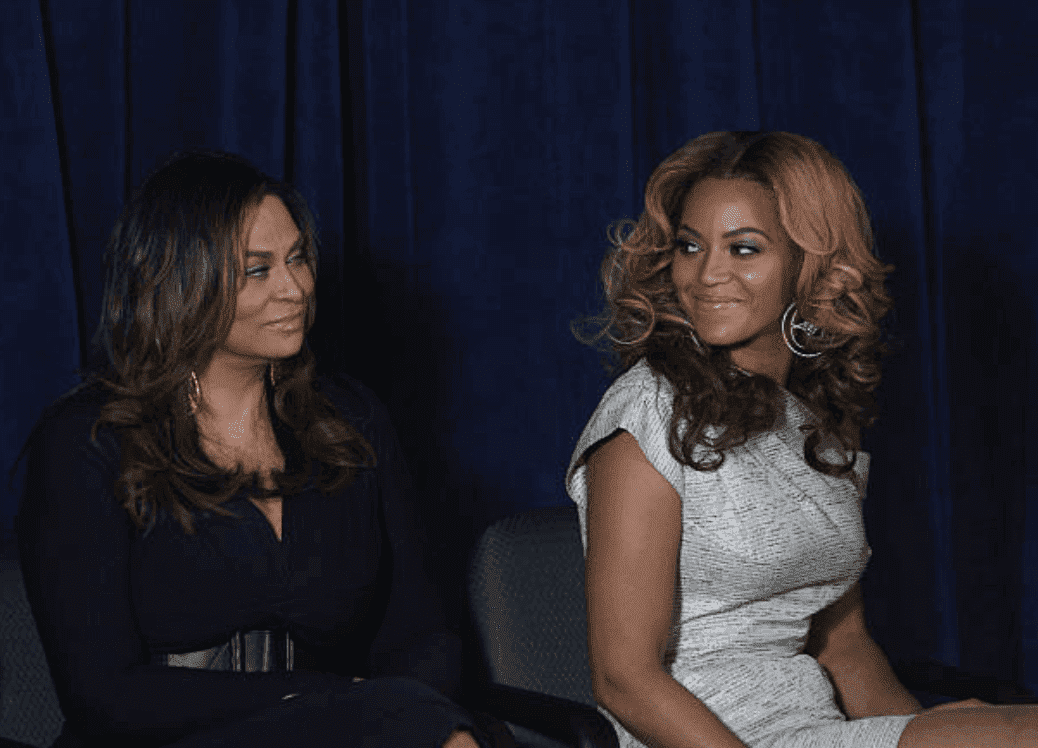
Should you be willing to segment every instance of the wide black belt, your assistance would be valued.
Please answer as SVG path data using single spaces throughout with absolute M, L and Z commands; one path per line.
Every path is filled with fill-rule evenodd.
M 246 672 L 282 672 L 300 669 L 317 670 L 316 663 L 306 648 L 298 648 L 287 630 L 251 630 L 235 632 L 228 641 L 208 649 L 183 653 L 162 653 L 151 656 L 152 664 L 208 670 Z

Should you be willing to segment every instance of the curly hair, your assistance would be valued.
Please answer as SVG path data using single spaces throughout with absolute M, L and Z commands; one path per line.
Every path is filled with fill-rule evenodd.
M 815 470 L 831 476 L 845 475 L 853 468 L 856 456 L 837 464 L 823 461 L 817 453 L 824 437 L 834 436 L 846 452 L 859 449 L 861 429 L 876 422 L 874 391 L 880 380 L 880 359 L 890 351 L 881 338 L 879 323 L 894 305 L 884 287 L 885 275 L 894 269 L 875 258 L 870 218 L 861 192 L 841 162 L 817 142 L 790 132 L 711 132 L 695 138 L 657 165 L 645 188 L 645 209 L 638 221 L 623 220 L 609 226 L 610 249 L 600 266 L 607 306 L 601 314 L 581 320 L 599 325 L 596 335 L 584 336 L 573 323 L 570 330 L 584 343 L 593 344 L 605 337 L 612 342 L 605 347 L 620 359 L 620 367 L 606 365 L 611 372 L 626 370 L 643 357 L 657 376 L 665 377 L 675 392 L 668 447 L 677 461 L 701 471 L 717 470 L 724 462 L 724 452 L 771 428 L 778 414 L 779 385 L 766 376 L 741 374 L 732 363 L 728 349 L 696 345 L 674 289 L 670 270 L 676 247 L 676 230 L 687 195 L 704 178 L 748 180 L 766 187 L 776 198 L 780 223 L 792 241 L 799 270 L 794 299 L 801 316 L 824 331 L 825 350 L 816 358 L 794 357 L 788 387 L 818 419 L 805 426 L 804 460 Z M 707 448 L 707 456 L 698 461 L 693 455 L 697 445 Z
M 270 475 L 276 489 L 262 490 L 259 472 L 245 473 L 240 462 L 232 472 L 217 467 L 204 456 L 189 400 L 190 372 L 204 369 L 231 329 L 236 312 L 237 292 L 245 281 L 241 247 L 249 216 L 267 194 L 282 199 L 301 234 L 301 252 L 316 279 L 318 256 L 318 237 L 315 221 L 302 195 L 292 186 L 269 177 L 239 155 L 197 150 L 175 153 L 148 176 L 124 208 L 113 229 L 105 253 L 105 283 L 101 318 L 92 342 L 91 363 L 80 373 L 84 380 L 74 391 L 94 384 L 110 391 L 90 434 L 93 440 L 99 427 L 107 423 L 121 435 L 122 465 L 115 493 L 139 529 L 153 525 L 160 507 L 177 520 L 187 534 L 194 534 L 192 509 L 236 516 L 221 505 L 244 487 L 256 497 L 296 493 L 311 477 L 311 459 L 319 463 L 318 487 L 327 494 L 337 491 L 354 480 L 356 468 L 375 465 L 375 454 L 361 433 L 340 416 L 329 399 L 315 388 L 316 359 L 306 343 L 297 355 L 274 362 L 276 387 L 266 382 L 268 409 L 293 435 L 305 458 L 296 474 L 275 470 Z M 305 332 L 313 326 L 316 302 L 310 294 L 305 313 Z

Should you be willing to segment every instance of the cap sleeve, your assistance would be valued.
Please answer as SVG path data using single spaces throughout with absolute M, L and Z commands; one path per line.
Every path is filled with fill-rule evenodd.
M 588 450 L 618 430 L 624 430 L 631 434 L 650 463 L 675 489 L 680 497 L 684 495 L 684 466 L 671 455 L 668 444 L 673 398 L 673 390 L 665 379 L 654 374 L 643 358 L 633 367 L 615 381 L 605 394 L 582 432 L 572 456 L 566 475 L 567 492 L 577 506 L 580 523 L 582 540 L 586 549 L 586 523 L 587 493 L 585 460 Z

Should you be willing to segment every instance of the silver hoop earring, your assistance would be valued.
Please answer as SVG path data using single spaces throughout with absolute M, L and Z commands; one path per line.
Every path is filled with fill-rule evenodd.
M 799 323 L 794 322 L 797 312 L 794 301 L 787 308 L 782 318 L 781 329 L 783 339 L 788 348 L 797 356 L 807 358 L 819 357 L 825 351 L 811 352 L 793 335 L 798 331 L 809 338 L 819 339 L 822 334 L 821 329 L 805 319 Z M 788 318 L 790 331 L 786 332 Z
M 188 397 L 191 410 L 193 414 L 197 414 L 197 411 L 201 397 L 200 386 L 195 371 L 192 369 L 190 376 L 190 382 L 191 388 L 188 393 Z

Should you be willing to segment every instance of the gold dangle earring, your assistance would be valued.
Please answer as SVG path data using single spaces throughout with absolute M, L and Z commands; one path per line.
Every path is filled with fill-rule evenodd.
M 276 383 L 274 371 L 274 364 L 272 361 L 270 364 L 270 378 L 272 390 L 276 387 Z
M 195 371 L 191 370 L 190 381 L 191 388 L 188 393 L 188 397 L 191 410 L 193 414 L 197 414 L 197 411 L 201 396 L 200 386 Z

